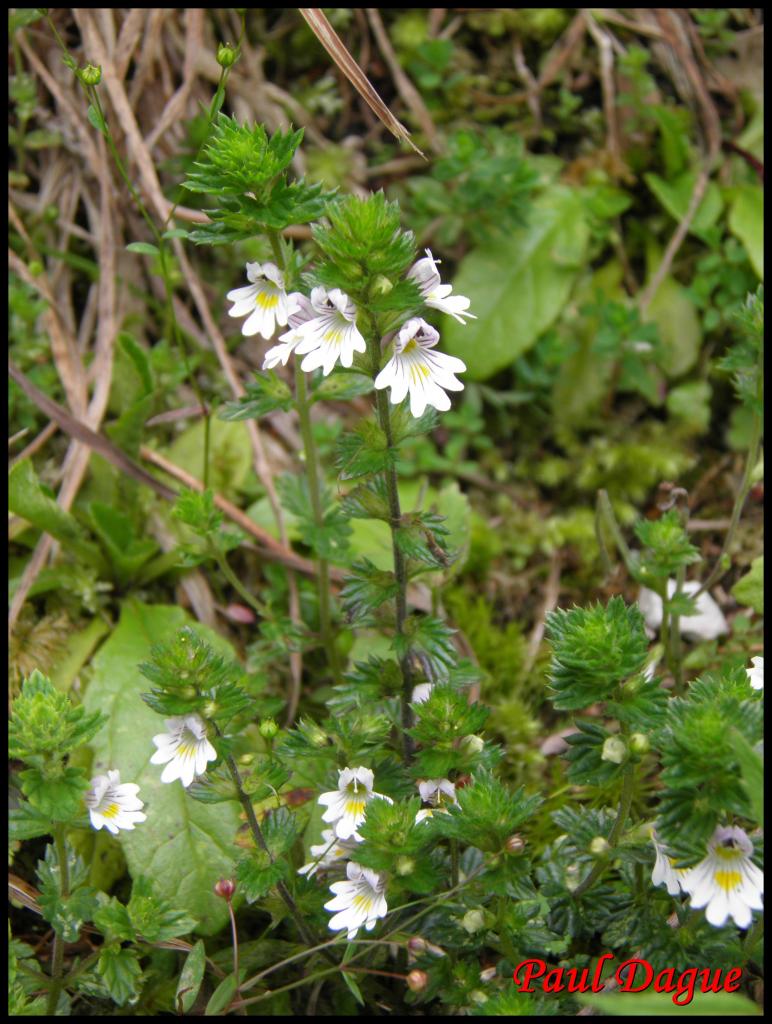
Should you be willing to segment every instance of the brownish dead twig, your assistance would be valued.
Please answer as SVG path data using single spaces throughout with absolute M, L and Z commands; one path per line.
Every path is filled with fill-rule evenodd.
M 365 11 L 380 51 L 389 68 L 395 85 L 400 96 L 410 110 L 426 136 L 432 149 L 440 154 L 443 149 L 431 116 L 419 93 L 402 68 L 397 58 L 377 9 L 369 8 Z
M 607 129 L 607 149 L 615 167 L 621 160 L 614 85 L 614 67 L 612 42 L 609 34 L 598 25 L 591 11 L 586 9 L 582 12 L 587 28 L 599 49 L 601 85 L 604 111 Z
M 409 145 L 422 156 L 424 155 L 413 142 L 407 129 L 390 111 L 332 27 L 321 9 L 299 9 L 301 14 L 323 47 L 375 114 L 395 137 Z

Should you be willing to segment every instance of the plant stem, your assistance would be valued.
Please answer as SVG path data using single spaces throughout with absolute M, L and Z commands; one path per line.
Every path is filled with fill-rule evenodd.
M 396 467 L 392 463 L 384 472 L 387 489 L 395 577 L 397 584 L 395 626 L 397 636 L 404 637 L 405 633 L 404 627 L 407 616 L 407 588 L 408 578 L 405 557 L 397 542 L 397 531 L 401 524 L 401 514 Z M 404 755 L 407 764 L 412 761 L 414 745 L 412 738 L 407 731 L 412 725 L 411 701 L 413 686 L 413 676 L 410 651 L 409 647 L 400 660 L 402 679 L 401 716 Z M 380 426 L 384 433 L 389 451 L 394 451 L 389 404 L 385 391 L 380 389 L 376 394 L 376 407 Z M 380 358 L 379 353 L 377 358 L 373 376 L 378 375 Z
M 631 808 L 634 789 L 634 776 L 632 766 L 629 766 L 624 775 L 621 796 L 617 816 L 608 838 L 608 843 L 612 848 L 616 846 L 620 837 Z M 580 896 L 590 888 L 608 866 L 608 857 L 597 862 L 582 882 L 574 889 L 572 894 L 575 898 Z
M 267 855 L 271 864 L 275 862 L 256 817 L 252 803 L 244 788 L 236 763 L 232 755 L 228 752 L 224 759 L 227 767 L 238 793 L 238 798 L 244 810 L 249 827 L 255 842 Z M 293 898 L 283 880 L 277 880 L 276 888 L 294 920 L 303 941 L 310 945 L 315 945 L 314 941 L 307 929 L 306 924 Z M 328 951 L 324 950 L 329 959 L 335 960 Z M 215 723 L 217 734 L 222 735 Z
M 323 526 L 324 521 L 318 460 L 312 427 L 305 375 L 296 360 L 295 367 L 295 383 L 296 387 L 295 402 L 298 413 L 304 449 L 306 470 L 313 515 L 315 524 L 320 531 Z M 319 607 L 320 630 L 330 669 L 336 684 L 341 681 L 340 669 L 331 618 L 329 561 L 318 553 L 316 557 L 318 566 L 317 583 Z
M 236 982 L 236 993 L 239 994 L 239 954 L 238 937 L 235 916 L 232 905 L 232 901 L 228 897 L 227 904 L 230 918 L 232 934 L 233 956 L 233 975 Z
M 459 882 L 459 853 L 458 840 L 453 838 L 450 842 L 451 870 L 451 887 L 454 888 L 458 886 Z
M 226 579 L 242 598 L 262 617 L 268 619 L 272 618 L 271 610 L 264 604 L 251 594 L 238 578 L 228 563 L 224 554 L 210 538 L 208 542 L 209 552 L 215 560 Z
M 55 1016 L 63 983 L 64 940 L 62 935 L 55 929 L 54 938 L 52 973 L 52 982 L 48 997 L 47 1016 Z M 63 899 L 69 895 L 69 876 L 63 824 L 57 824 L 54 828 L 53 834 L 60 876 L 60 892 Z

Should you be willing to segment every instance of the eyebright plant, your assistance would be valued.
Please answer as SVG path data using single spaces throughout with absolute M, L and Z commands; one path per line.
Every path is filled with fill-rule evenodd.
M 327 708 L 319 721 L 291 713 L 284 728 L 262 710 L 261 681 L 189 625 L 155 646 L 138 670 L 149 685 L 143 698 L 160 723 L 145 752 L 162 786 L 175 787 L 185 801 L 238 804 L 244 827 L 233 838 L 233 877 L 211 880 L 230 915 L 233 962 L 207 960 L 203 941 L 190 945 L 174 1008 L 187 1007 L 214 962 L 217 978 L 208 1012 L 235 1012 L 266 1004 L 309 981 L 343 977 L 351 1009 L 380 1004 L 376 983 L 384 974 L 399 980 L 407 1007 L 500 1015 L 578 1012 L 571 993 L 550 1000 L 512 992 L 511 974 L 521 960 L 538 956 L 557 966 L 588 966 L 599 950 L 646 958 L 657 970 L 752 964 L 762 917 L 760 761 L 764 662 L 724 663 L 686 683 L 679 621 L 695 611 L 683 585 L 701 557 L 687 537 L 681 506 L 635 528 L 639 550 L 630 550 L 608 507 L 604 523 L 632 576 L 663 599 L 661 641 L 667 653 L 659 675 L 641 610 L 621 597 L 549 613 L 545 627 L 551 655 L 545 698 L 575 718 L 566 739 L 564 798 L 513 787 L 496 774 L 502 751 L 484 735 L 489 711 L 468 695 L 481 676 L 472 660 L 459 655 L 453 630 L 442 618 L 439 584 L 455 557 L 441 510 L 403 507 L 399 486 L 405 442 L 431 430 L 463 385 L 464 361 L 442 352 L 443 315 L 467 323 L 475 298 L 454 294 L 429 249 L 421 256 L 396 204 L 381 194 L 341 197 L 289 177 L 302 131 L 268 133 L 220 114 L 184 186 L 207 201 L 210 223 L 187 232 L 196 245 L 234 245 L 233 289 L 225 296 L 244 336 L 264 339 L 263 364 L 240 401 L 224 406 L 223 420 L 259 419 L 276 410 L 296 412 L 304 446 L 304 474 L 279 480 L 278 495 L 295 516 L 316 567 L 316 590 L 293 629 L 280 599 L 254 596 L 228 566 L 228 541 L 212 492 L 182 494 L 174 511 L 196 540 L 185 549 L 190 562 L 214 561 L 260 619 L 252 658 L 262 667 L 300 648 L 316 656 L 312 707 Z M 121 765 L 95 765 L 92 778 L 72 756 L 98 732 L 103 716 L 86 714 L 36 671 L 25 681 L 11 716 L 10 755 L 19 762 L 17 806 L 10 812 L 13 839 L 53 836 L 39 864 L 40 908 L 56 935 L 51 975 L 44 979 L 49 1014 L 67 1009 L 67 992 L 99 984 L 119 1007 L 137 998 L 147 949 L 197 928 L 137 877 L 128 904 L 96 891 L 70 837 L 80 831 L 164 828 Z M 311 409 L 319 403 L 362 399 L 334 447 L 334 466 L 319 458 Z M 391 563 L 386 569 L 349 552 L 350 523 L 359 519 L 380 522 L 390 531 Z M 740 398 L 758 413 L 762 379 L 747 364 L 759 351 L 753 338 L 727 359 Z M 243 900 L 277 934 L 240 958 L 236 911 Z M 62 949 L 88 920 L 104 942 L 65 978 Z M 236 244 L 263 241 L 272 258 L 247 263 L 245 286 Z M 281 232 L 288 226 L 311 223 L 312 246 L 297 249 Z M 349 567 L 337 599 L 330 585 L 331 558 Z M 352 633 L 374 649 L 347 659 L 345 643 Z M 430 612 L 412 602 L 416 583 L 434 593 Z M 17 1006 L 27 997 L 15 982 Z

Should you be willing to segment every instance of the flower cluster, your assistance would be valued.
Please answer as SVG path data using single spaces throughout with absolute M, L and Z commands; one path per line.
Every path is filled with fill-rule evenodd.
M 313 860 L 299 869 L 299 873 L 312 877 L 317 871 L 326 869 L 348 859 L 346 880 L 333 883 L 330 887 L 334 897 L 325 904 L 325 909 L 335 913 L 328 924 L 332 931 L 346 930 L 349 940 L 355 938 L 360 926 L 372 931 L 378 918 L 386 916 L 385 877 L 349 859 L 362 839 L 357 830 L 365 819 L 367 804 L 373 799 L 381 799 L 392 803 L 391 798 L 373 791 L 374 775 L 370 769 L 360 766 L 356 768 L 345 768 L 339 772 L 338 789 L 321 794 L 318 799 L 319 804 L 326 807 L 322 819 L 333 827 L 323 831 L 321 844 L 311 846 L 310 850 Z
M 731 826 L 727 827 L 717 826 L 708 844 L 706 857 L 691 869 L 676 869 L 652 833 L 656 856 L 652 879 L 654 886 L 665 884 L 670 895 L 675 896 L 681 889 L 690 896 L 691 906 L 696 909 L 705 908 L 706 918 L 711 925 L 722 927 L 730 916 L 737 926 L 744 929 L 751 924 L 752 910 L 763 910 L 763 872 L 752 862 L 753 844 L 742 828 Z
M 289 330 L 279 336 L 279 343 L 268 350 L 264 358 L 263 369 L 272 369 L 280 363 L 285 366 L 293 353 L 303 357 L 301 369 L 308 373 L 321 367 L 324 376 L 328 376 L 338 361 L 345 369 L 353 366 L 354 354 L 366 352 L 367 344 L 357 325 L 357 307 L 353 300 L 339 288 L 314 287 L 309 298 L 298 292 L 286 293 L 282 272 L 274 263 L 247 263 L 248 286 L 232 290 L 226 297 L 234 304 L 228 314 L 233 317 L 248 316 L 242 327 L 244 336 L 260 334 L 267 339 L 272 338 L 278 326 L 288 326 Z M 419 418 L 429 405 L 443 412 L 451 407 L 447 391 L 463 391 L 463 385 L 455 375 L 467 369 L 463 361 L 435 350 L 440 334 L 421 317 L 412 317 L 400 328 L 393 341 L 391 357 L 374 380 L 375 389 L 391 388 L 391 404 L 401 403 L 409 393 L 411 414 Z M 428 248 L 425 257 L 418 260 L 406 274 L 415 283 L 426 305 L 450 315 L 462 323 L 475 316 L 468 312 L 469 298 L 452 294 L 452 286 L 441 282 L 436 261 Z
M 179 778 L 185 788 L 206 771 L 208 762 L 216 759 L 217 753 L 207 737 L 205 723 L 196 713 L 164 720 L 168 732 L 154 736 L 153 741 L 157 749 L 151 758 L 151 763 L 166 765 L 160 779 L 164 783 L 171 783 Z M 134 830 L 135 824 L 147 820 L 142 810 L 144 803 L 138 798 L 139 787 L 132 783 L 121 783 L 119 770 L 108 770 L 107 774 L 94 777 L 84 799 L 93 827 L 98 830 L 104 827 L 116 835 L 121 829 Z

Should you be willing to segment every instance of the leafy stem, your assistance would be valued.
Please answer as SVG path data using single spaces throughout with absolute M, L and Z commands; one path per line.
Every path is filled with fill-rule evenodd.
M 320 532 L 324 524 L 324 512 L 322 504 L 320 478 L 317 453 L 313 433 L 305 377 L 297 361 L 295 367 L 295 382 L 296 386 L 295 403 L 298 412 L 305 456 L 305 463 L 314 522 Z M 320 628 L 321 635 L 330 668 L 336 683 L 340 682 L 340 669 L 331 617 L 330 600 L 330 584 L 329 561 L 317 553 L 318 572 L 317 576 Z
M 262 602 L 251 594 L 238 578 L 228 563 L 225 555 L 211 538 L 208 538 L 208 549 L 226 579 L 234 589 L 262 618 L 273 618 L 270 609 Z
M 392 463 L 384 471 L 387 493 L 395 578 L 397 583 L 395 625 L 396 635 L 405 636 L 404 628 L 407 615 L 407 591 L 408 577 L 405 557 L 397 542 L 397 532 L 401 523 L 401 513 L 396 466 Z M 411 702 L 413 679 L 410 648 L 408 648 L 400 660 L 402 679 L 401 708 L 401 719 L 405 760 L 409 765 L 413 756 L 413 742 L 408 732 L 412 723 Z M 387 447 L 390 452 L 395 450 L 388 398 L 384 390 L 376 390 L 376 408 L 379 424 L 385 436 Z M 380 372 L 380 345 L 374 323 L 369 347 L 373 380 Z
M 634 790 L 634 774 L 632 765 L 628 765 L 623 776 L 622 790 L 616 819 L 608 836 L 609 847 L 614 848 L 618 843 L 630 811 Z M 571 894 L 576 898 L 580 896 L 590 888 L 606 869 L 608 865 L 608 858 L 604 857 L 598 860 L 584 880 L 580 882 Z
M 244 810 L 249 827 L 256 845 L 262 849 L 268 857 L 272 865 L 274 860 L 256 817 L 250 798 L 244 789 L 241 777 L 234 759 L 230 753 L 226 753 L 224 759 L 229 773 L 236 788 L 239 800 Z M 309 945 L 314 945 L 314 941 L 306 926 L 304 919 L 295 901 L 284 882 L 280 879 L 276 884 L 277 891 L 285 904 L 298 929 L 299 934 L 305 943 Z M 218 735 L 223 736 L 215 724 L 215 729 Z M 334 958 L 325 951 L 330 959 Z
M 52 983 L 49 991 L 47 1009 L 47 1015 L 52 1016 L 56 1015 L 56 1010 L 62 989 L 63 981 L 64 941 L 62 934 L 55 930 L 52 963 Z M 53 833 L 60 878 L 60 893 L 63 900 L 69 895 L 69 876 L 63 824 L 56 824 Z

